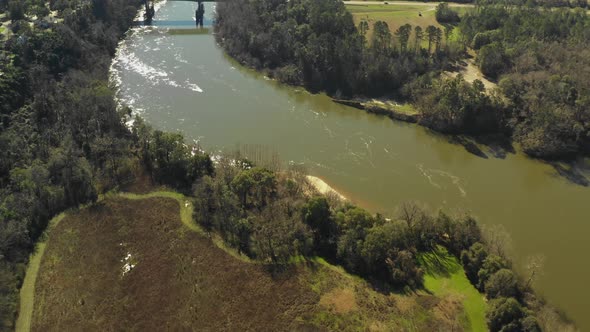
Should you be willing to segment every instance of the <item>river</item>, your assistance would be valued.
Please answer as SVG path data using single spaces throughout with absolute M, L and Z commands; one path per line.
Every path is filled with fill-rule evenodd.
M 134 27 L 121 44 L 112 67 L 112 80 L 118 86 L 120 99 L 157 128 L 170 131 L 179 131 L 209 151 L 234 149 L 237 144 L 260 145 L 279 152 L 281 159 L 292 164 L 304 166 L 310 174 L 320 177 L 346 196 L 371 210 L 391 214 L 401 201 L 416 200 L 426 203 L 433 209 L 443 208 L 448 211 L 466 210 L 472 213 L 485 225 L 502 225 L 511 234 L 516 264 L 520 266 L 529 255 L 541 254 L 545 256 L 544 272 L 536 287 L 554 304 L 565 311 L 584 330 L 590 330 L 590 318 L 586 311 L 590 303 L 590 288 L 585 284 L 590 273 L 590 265 L 583 255 L 590 252 L 590 242 L 587 237 L 590 226 L 590 188 L 575 184 L 558 174 L 552 166 L 530 159 L 519 153 L 509 153 L 503 157 L 496 157 L 483 148 L 489 158 L 483 158 L 470 153 L 460 146 L 419 126 L 397 122 L 334 103 L 326 95 L 312 95 L 301 89 L 281 85 L 235 63 L 224 54 L 210 34 L 175 34 L 169 31 L 171 24 L 183 28 L 192 28 L 195 4 L 188 2 L 167 2 L 157 11 L 154 27 Z M 210 24 L 215 4 L 206 3 L 206 24 Z

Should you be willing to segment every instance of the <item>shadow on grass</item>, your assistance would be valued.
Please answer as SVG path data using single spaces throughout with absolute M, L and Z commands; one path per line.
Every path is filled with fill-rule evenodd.
M 457 262 L 456 258 L 447 252 L 446 249 L 440 247 L 432 251 L 419 255 L 419 260 L 420 264 L 424 269 L 426 274 L 437 276 L 449 277 L 451 274 L 455 273 L 461 269 L 461 265 Z

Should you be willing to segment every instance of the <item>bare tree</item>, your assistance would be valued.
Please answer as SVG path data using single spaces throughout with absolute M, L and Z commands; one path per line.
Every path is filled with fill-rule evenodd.
M 512 250 L 512 239 L 509 233 L 503 225 L 493 225 L 489 226 L 483 226 L 483 236 L 489 253 L 497 255 L 504 258 L 509 258 L 509 254 Z
M 422 221 L 426 217 L 425 208 L 421 206 L 416 202 L 410 202 L 405 202 L 401 204 L 398 208 L 397 214 L 397 218 L 406 222 L 409 229 L 412 229 L 413 225 Z
M 537 254 L 527 258 L 526 265 L 526 269 L 528 274 L 528 278 L 526 284 L 526 288 L 530 287 L 543 273 L 544 271 L 545 259 L 545 255 L 541 254 Z

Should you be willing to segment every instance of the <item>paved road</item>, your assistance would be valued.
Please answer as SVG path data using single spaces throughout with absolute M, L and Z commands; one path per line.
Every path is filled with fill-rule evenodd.
M 411 1 L 386 1 L 390 5 L 396 5 L 419 6 L 427 6 L 432 7 L 437 5 L 441 2 L 433 2 Z M 354 5 L 382 5 L 385 3 L 382 1 L 362 1 L 355 0 L 351 1 L 344 1 L 345 4 Z M 449 3 L 449 7 L 474 7 L 474 4 L 453 3 Z

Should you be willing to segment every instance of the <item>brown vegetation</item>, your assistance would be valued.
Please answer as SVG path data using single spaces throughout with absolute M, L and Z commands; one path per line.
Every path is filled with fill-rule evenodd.
M 286 273 L 272 274 L 265 265 L 238 260 L 215 246 L 209 239 L 184 227 L 180 220 L 178 203 L 173 199 L 155 198 L 132 200 L 119 198 L 107 200 L 65 218 L 51 234 L 37 280 L 32 328 L 36 331 L 75 330 L 149 330 L 155 327 L 168 330 L 255 330 L 340 330 L 377 329 L 416 330 L 456 326 L 458 313 L 453 318 L 430 314 L 431 306 L 421 304 L 423 295 L 385 295 L 372 290 L 365 282 L 321 261 L 292 267 Z M 411 310 L 404 312 L 397 307 L 396 303 L 407 303 Z
M 34 331 L 63 330 L 147 330 L 157 326 L 175 330 L 189 329 L 193 325 L 205 330 L 229 330 L 244 326 L 251 330 L 286 330 L 294 327 L 295 319 L 301 312 L 286 310 L 291 307 L 303 309 L 317 300 L 315 293 L 301 287 L 296 277 L 275 280 L 259 265 L 244 263 L 229 256 L 205 239 L 183 227 L 179 219 L 177 202 L 170 199 L 150 199 L 135 201 L 116 199 L 100 204 L 67 218 L 53 234 L 43 261 L 36 289 L 36 302 L 33 327 Z M 124 258 L 129 254 L 135 267 L 124 274 Z

